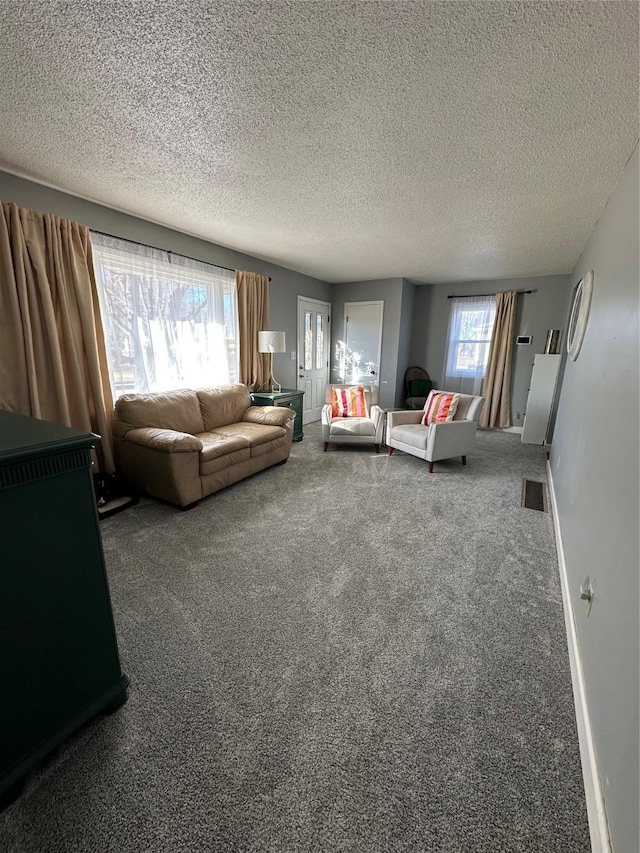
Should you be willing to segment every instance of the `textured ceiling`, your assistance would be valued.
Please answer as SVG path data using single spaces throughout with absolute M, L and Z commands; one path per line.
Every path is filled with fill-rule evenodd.
M 0 0 L 0 167 L 332 282 L 401 276 L 431 282 L 562 273 L 571 271 L 638 138 L 638 2 L 607 2 L 237 2 L 116 0 Z

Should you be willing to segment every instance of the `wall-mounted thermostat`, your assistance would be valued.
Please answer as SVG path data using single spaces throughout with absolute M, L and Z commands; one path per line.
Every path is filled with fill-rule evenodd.
M 516 345 L 531 345 L 532 341 L 532 335 L 519 335 L 516 339 Z

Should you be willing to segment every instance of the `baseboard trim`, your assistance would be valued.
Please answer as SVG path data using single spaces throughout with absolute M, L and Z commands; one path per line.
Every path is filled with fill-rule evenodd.
M 551 467 L 547 461 L 548 486 L 554 525 L 568 647 L 577 725 L 591 843 L 592 853 L 612 853 L 610 838 L 592 731 L 589 717 L 584 678 L 576 627 L 569 591 L 569 585 Z

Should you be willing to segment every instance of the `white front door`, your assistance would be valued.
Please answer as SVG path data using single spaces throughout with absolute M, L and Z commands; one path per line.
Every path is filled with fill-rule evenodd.
M 325 387 L 329 382 L 330 304 L 316 300 L 298 296 L 298 380 L 297 389 L 304 391 L 303 404 L 303 424 L 319 420 L 325 397 Z
M 364 301 L 362 302 L 349 302 L 344 304 L 344 341 L 338 341 L 336 352 L 340 381 L 346 384 L 380 385 L 380 371 L 383 311 L 384 301 Z

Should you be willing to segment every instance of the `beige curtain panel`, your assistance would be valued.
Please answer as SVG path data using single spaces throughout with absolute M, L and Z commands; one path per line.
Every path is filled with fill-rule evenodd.
M 512 291 L 496 293 L 496 313 L 490 345 L 487 367 L 482 387 L 482 394 L 486 400 L 479 422 L 479 426 L 504 428 L 511 426 L 510 407 L 510 387 L 517 293 Z
M 236 271 L 236 280 L 239 324 L 240 374 L 240 381 L 252 391 L 261 391 L 268 387 L 270 375 L 270 365 L 269 354 L 258 353 L 258 331 L 269 329 L 269 277 L 246 271 Z
M 88 228 L 71 221 L 21 208 L 12 203 L 1 203 L 0 218 L 0 408 L 98 433 L 101 437 L 97 451 L 99 468 L 110 473 L 114 471 L 111 431 L 112 400 Z

